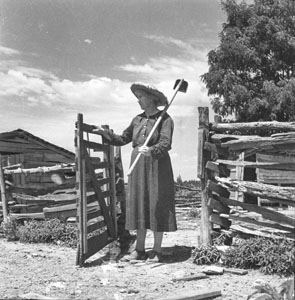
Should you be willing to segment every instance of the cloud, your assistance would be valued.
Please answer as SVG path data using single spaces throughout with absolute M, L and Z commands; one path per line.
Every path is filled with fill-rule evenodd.
M 9 56 L 20 54 L 20 52 L 19 51 L 14 49 L 1 46 L 0 47 L 0 54 L 3 54 Z
M 160 36 L 149 35 L 145 37 L 158 43 L 163 44 L 167 47 L 176 47 L 179 52 L 179 56 L 169 56 L 151 57 L 143 64 L 135 63 L 136 59 L 132 57 L 132 63 L 120 66 L 119 68 L 124 71 L 132 74 L 136 74 L 137 80 L 149 83 L 156 86 L 168 96 L 168 99 L 171 99 L 174 93 L 173 87 L 176 79 L 184 78 L 188 83 L 188 89 L 186 94 L 179 93 L 170 110 L 174 117 L 179 118 L 187 116 L 196 116 L 196 107 L 204 105 L 208 106 L 209 101 L 204 83 L 201 81 L 200 76 L 208 70 L 207 60 L 206 59 L 207 51 L 203 50 L 193 43 L 183 41 L 172 38 Z
M 85 39 L 84 42 L 88 44 L 92 44 L 92 40 L 88 39 Z
M 131 81 L 121 80 L 116 78 L 88 76 L 87 80 L 79 80 L 61 79 L 54 73 L 28 66 L 22 61 L 13 59 L 18 56 L 19 52 L 12 49 L 5 48 L 5 52 L 12 58 L 9 62 L 5 60 L 0 62 L 0 100 L 1 106 L 0 117 L 3 122 L 2 131 L 7 131 L 21 128 L 67 149 L 74 151 L 73 138 L 77 114 L 82 113 L 87 124 L 109 124 L 116 133 L 121 133 L 129 124 L 132 118 L 140 112 L 134 96 L 130 90 Z M 169 109 L 169 114 L 173 117 L 175 124 L 174 142 L 171 153 L 172 160 L 176 170 L 176 174 L 190 174 L 192 166 L 196 164 L 186 157 L 195 157 L 197 144 L 196 137 L 190 132 L 196 127 L 197 106 L 208 106 L 208 99 L 204 85 L 199 76 L 207 71 L 206 52 L 198 48 L 195 44 L 170 38 L 151 36 L 147 37 L 158 43 L 177 49 L 179 54 L 174 56 L 166 56 L 151 57 L 141 65 L 139 58 L 132 56 L 128 64 L 116 67 L 128 76 L 124 78 L 134 78 L 138 81 L 146 82 L 156 86 L 171 100 L 174 93 L 173 87 L 176 79 L 183 78 L 189 83 L 187 93 L 178 93 L 173 103 Z M 126 170 L 129 163 L 130 145 L 122 149 Z M 195 146 L 188 146 L 188 141 Z M 182 164 L 178 167 L 180 159 Z

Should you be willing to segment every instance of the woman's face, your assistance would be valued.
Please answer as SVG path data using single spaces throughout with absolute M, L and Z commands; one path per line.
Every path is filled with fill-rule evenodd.
M 136 91 L 135 94 L 138 100 L 139 106 L 140 104 L 141 109 L 146 110 L 147 108 L 151 108 L 151 107 L 155 108 L 156 106 L 154 101 L 152 95 L 143 91 Z

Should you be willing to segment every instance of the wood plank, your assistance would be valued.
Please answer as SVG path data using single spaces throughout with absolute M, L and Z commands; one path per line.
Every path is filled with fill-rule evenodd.
M 221 177 L 229 177 L 230 175 L 230 170 L 226 167 L 227 166 L 216 162 L 210 161 L 208 161 L 206 165 L 206 169 L 210 170 L 220 175 L 218 176 Z
M 201 290 L 195 291 L 186 292 L 188 291 L 180 292 L 176 292 L 169 296 L 170 295 L 164 296 L 163 298 L 157 299 L 160 300 L 195 300 L 210 299 L 221 296 L 221 291 L 216 289 L 210 288 L 210 291 L 208 291 L 208 289 L 209 288 Z
M 224 215 L 222 216 L 217 214 L 213 212 L 210 217 L 209 219 L 211 223 L 219 225 L 225 229 L 229 228 L 231 225 L 231 221 L 227 220 L 229 219 L 223 216 L 225 216 L 226 216 L 226 214 L 222 214 Z
M 279 184 L 290 185 L 295 184 L 295 163 L 294 166 L 294 171 L 284 170 L 276 170 L 276 173 L 272 170 L 267 170 L 259 169 L 257 173 L 258 173 L 257 180 L 261 183 L 275 184 Z
M 219 156 L 228 157 L 229 153 L 227 150 L 227 149 L 222 148 L 218 145 L 211 142 L 206 141 L 204 144 L 204 149 L 211 152 L 211 153 L 215 154 Z
M 108 228 L 110 235 L 111 236 L 115 237 L 115 231 L 110 214 L 109 210 L 104 200 L 103 194 L 99 186 L 96 182 L 96 179 L 95 174 L 90 161 L 88 154 L 86 152 L 86 157 L 85 157 L 87 169 L 92 181 L 95 192 L 97 196 L 98 201 L 102 211 L 104 218 Z
M 295 163 L 282 163 L 274 161 L 272 162 L 257 162 L 243 161 L 229 160 L 217 159 L 215 162 L 217 165 L 220 164 L 226 165 L 234 167 L 238 167 L 255 168 L 267 169 L 278 170 L 295 170 Z
M 177 277 L 172 279 L 172 281 L 176 282 L 177 281 L 188 281 L 197 280 L 209 278 L 209 276 L 207 276 L 207 275 L 203 273 L 198 273 L 200 274 L 189 275 L 191 276 Z
M 277 223 L 281 223 L 289 225 L 294 227 L 295 223 L 295 219 L 293 219 L 278 212 L 262 207 L 252 204 L 245 203 L 215 195 L 212 195 L 213 198 L 216 199 L 229 206 L 239 206 L 244 209 L 249 211 L 256 212 L 260 214 L 266 219 L 273 221 Z
M 226 198 L 230 196 L 230 192 L 224 187 L 216 183 L 211 180 L 208 180 L 207 183 L 207 188 L 215 193 L 219 194 L 221 196 Z
M 53 153 L 57 153 L 62 155 L 63 156 L 69 158 L 72 162 L 75 158 L 75 154 L 65 149 L 52 144 L 48 142 L 45 142 L 41 140 L 40 141 L 37 139 L 33 137 L 26 135 L 26 139 L 34 144 L 40 145 L 43 149 L 44 147 L 47 153 L 49 148 Z
M 107 231 L 105 231 L 99 235 L 94 236 L 87 240 L 88 246 L 88 252 L 84 255 L 83 256 L 84 260 L 85 260 L 93 255 L 106 246 L 112 240 L 109 236 Z
M 98 143 L 84 140 L 84 143 L 86 148 L 93 149 L 94 151 L 101 152 L 108 152 L 109 150 L 109 146 L 100 144 Z
M 249 217 L 238 216 L 229 214 L 221 214 L 220 216 L 227 218 L 230 220 L 238 221 L 248 223 L 254 224 L 260 226 L 268 227 L 293 233 L 294 235 L 295 233 L 295 228 L 293 227 L 284 226 L 278 223 L 273 223 L 269 222 L 259 221 Z
M 271 238 L 275 238 L 286 239 L 284 238 L 291 239 L 288 237 L 278 235 L 270 234 L 262 232 L 259 230 L 257 230 L 246 228 L 240 225 L 232 225 L 230 229 L 233 231 L 244 234 L 250 236 L 258 236 Z
M 209 198 L 208 204 L 211 208 L 212 209 L 218 211 L 220 213 L 229 214 L 230 212 L 230 208 L 226 205 L 225 205 L 221 202 L 215 199 L 211 198 Z
M 102 213 L 99 207 L 98 208 L 90 210 L 87 213 L 87 222 L 92 219 L 94 219 L 98 217 L 102 216 Z
M 94 222 L 88 223 L 94 219 L 90 220 L 87 224 L 87 234 L 91 233 L 96 230 L 99 229 L 100 229 L 106 226 L 106 225 L 104 221 L 105 220 L 102 220 Z

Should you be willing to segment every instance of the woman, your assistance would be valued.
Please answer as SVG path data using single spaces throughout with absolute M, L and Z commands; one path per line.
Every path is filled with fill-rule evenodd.
M 146 260 L 147 256 L 145 249 L 145 241 L 147 229 L 152 230 L 154 235 L 154 244 L 153 249 L 149 254 L 148 261 L 152 261 L 157 262 L 161 260 L 161 248 L 163 232 L 173 231 L 177 230 L 175 212 L 174 187 L 174 181 L 172 168 L 170 158 L 168 152 L 171 148 L 173 129 L 173 121 L 167 113 L 164 114 L 159 125 L 153 134 L 147 146 L 143 146 L 155 123 L 161 114 L 157 106 L 163 106 L 167 104 L 167 99 L 164 94 L 150 86 L 137 83 L 131 85 L 131 90 L 137 98 L 140 106 L 144 112 L 136 116 L 132 121 L 128 128 L 124 130 L 121 135 L 116 135 L 110 130 L 104 131 L 104 136 L 108 139 L 110 144 L 121 146 L 132 142 L 133 149 L 131 157 L 131 165 L 138 153 L 142 154 L 137 164 L 128 180 L 128 194 L 126 204 L 126 224 L 125 226 L 127 230 L 137 230 L 137 237 L 135 250 L 129 255 L 128 259 Z M 98 126 L 96 131 L 101 132 L 103 129 Z

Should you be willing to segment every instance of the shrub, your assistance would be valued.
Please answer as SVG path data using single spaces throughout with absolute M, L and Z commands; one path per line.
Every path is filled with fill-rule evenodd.
M 49 243 L 58 244 L 70 247 L 76 247 L 77 243 L 77 225 L 75 224 L 64 223 L 58 219 L 51 219 L 43 221 L 31 220 L 27 221 L 24 225 L 17 225 L 15 220 L 10 220 L 6 223 L 2 225 L 4 235 L 5 235 L 8 240 L 18 240 L 22 242 L 35 243 Z
M 262 273 L 271 275 L 272 274 L 276 274 L 280 276 L 289 276 L 294 275 L 295 265 L 295 241 L 284 239 L 275 239 L 259 237 L 255 237 L 245 240 L 241 240 L 239 244 L 231 247 L 223 253 L 214 246 L 201 246 L 194 249 L 193 253 L 194 263 L 200 265 L 221 263 L 223 265 L 229 267 L 233 267 L 245 269 L 259 269 Z
M 8 241 L 13 241 L 18 240 L 17 233 L 17 223 L 16 219 L 12 218 L 8 216 L 6 222 L 3 221 L 0 228 L 1 232 Z
M 295 265 L 295 242 L 287 239 L 274 239 L 257 237 L 246 240 L 243 240 L 240 244 L 227 250 L 222 257 L 223 264 L 226 266 L 248 269 L 258 269 L 265 274 L 277 274 L 281 276 L 289 276 L 294 273 Z
M 195 248 L 193 252 L 194 259 L 194 263 L 199 264 L 197 265 L 211 264 L 217 263 L 220 259 L 221 258 L 221 254 L 219 250 L 216 247 L 212 246 L 200 246 L 196 248 Z

